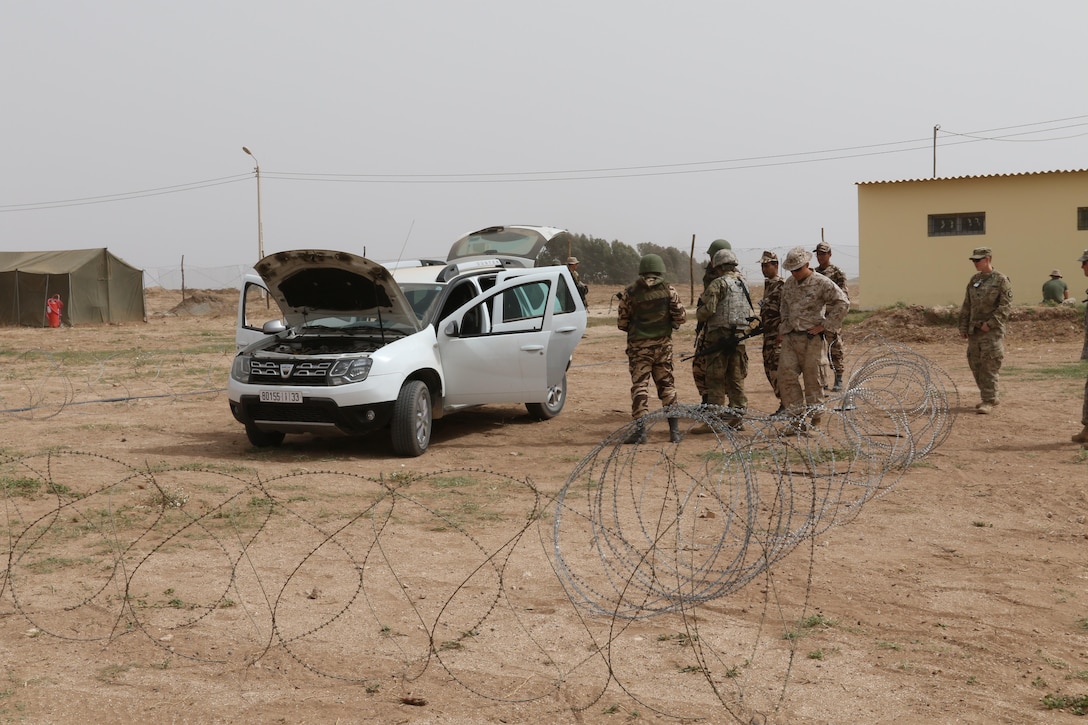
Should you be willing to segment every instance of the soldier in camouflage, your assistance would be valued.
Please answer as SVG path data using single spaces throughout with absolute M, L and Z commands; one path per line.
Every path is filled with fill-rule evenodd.
M 706 369 L 708 361 L 707 356 L 697 356 L 692 359 L 692 373 L 694 382 L 702 403 L 707 403 Z M 712 271 L 712 264 L 715 254 L 722 249 L 731 250 L 731 243 L 724 239 L 717 239 L 708 247 L 707 254 L 710 259 L 705 267 L 702 281 L 704 293 L 715 277 Z M 705 337 L 706 327 L 704 323 L 697 323 L 694 345 L 696 352 L 705 346 Z M 701 294 L 696 309 L 703 305 L 703 298 Z
M 1081 432 L 1072 437 L 1072 441 L 1081 443 L 1083 449 L 1088 449 L 1088 379 L 1086 379 L 1083 398 L 1081 423 L 1083 427 Z M 1085 341 L 1085 347 L 1082 353 L 1081 359 L 1088 359 L 1088 338 L 1088 306 L 1086 306 L 1084 321 Z M 1078 259 L 1078 261 L 1085 276 L 1088 277 L 1088 249 L 1086 249 Z M 1084 301 L 1088 304 L 1088 298 Z
M 759 261 L 764 278 L 764 288 L 763 295 L 759 303 L 760 311 L 760 325 L 763 330 L 762 357 L 766 377 L 776 397 L 780 402 L 776 415 L 784 412 L 778 382 L 778 369 L 781 345 L 777 338 L 781 315 L 780 310 L 781 292 L 784 281 L 779 275 L 779 259 L 773 251 L 764 251 Z
M 650 253 L 640 259 L 638 279 L 624 290 L 618 309 L 618 328 L 627 333 L 627 354 L 631 378 L 632 416 L 639 423 L 634 432 L 623 442 L 633 444 L 646 442 L 646 433 L 640 419 L 648 413 L 649 384 L 652 377 L 656 386 L 657 396 L 664 407 L 677 402 L 673 371 L 672 333 L 686 321 L 686 311 L 675 288 L 664 281 L 665 267 L 662 257 Z M 677 418 L 669 418 L 670 440 L 675 443 L 681 440 Z
M 837 392 L 841 391 L 843 387 L 844 363 L 845 352 L 840 333 L 825 332 L 824 337 L 832 369 L 834 373 L 834 382 L 831 390 Z M 832 253 L 831 246 L 825 242 L 821 242 L 816 247 L 815 252 L 818 263 L 815 271 L 832 280 L 846 295 L 849 301 L 849 293 L 845 275 L 840 268 L 830 263 Z
M 726 421 L 727 425 L 737 430 L 743 430 L 742 417 L 748 405 L 744 385 L 748 370 L 748 357 L 745 346 L 738 338 L 750 329 L 755 319 L 749 292 L 743 279 L 737 271 L 738 259 L 731 249 L 717 251 L 712 261 L 712 271 L 715 277 L 703 294 L 703 305 L 697 309 L 696 318 L 705 325 L 705 339 L 703 352 L 713 351 L 699 356 L 708 358 L 706 366 L 707 404 L 723 406 L 727 399 L 732 412 Z
M 962 337 L 968 341 L 967 357 L 969 365 L 981 395 L 981 402 L 975 406 L 978 414 L 989 414 L 999 402 L 998 379 L 1004 355 L 1004 334 L 1011 310 L 1012 292 L 1011 284 L 1008 278 L 994 269 L 992 263 L 992 250 L 987 247 L 974 248 L 970 258 L 977 270 L 968 283 L 964 300 L 959 317 L 959 330 Z
M 778 381 L 782 404 L 793 419 L 795 427 L 800 431 L 819 424 L 823 393 L 819 377 L 819 367 L 824 348 L 823 336 L 827 331 L 838 332 L 849 308 L 849 301 L 842 289 L 829 279 L 810 268 L 811 253 L 802 247 L 794 247 L 786 257 L 783 264 L 790 274 L 782 286 L 780 309 L 781 316 L 777 339 L 781 345 Z M 815 408 L 809 421 L 802 418 L 807 408 Z M 803 392 L 799 376 L 804 380 Z

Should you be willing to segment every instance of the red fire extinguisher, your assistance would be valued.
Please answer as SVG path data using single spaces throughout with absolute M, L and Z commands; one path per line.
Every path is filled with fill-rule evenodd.
M 62 310 L 64 305 L 59 294 L 56 294 L 47 299 L 47 318 L 49 327 L 54 328 L 60 327 Z

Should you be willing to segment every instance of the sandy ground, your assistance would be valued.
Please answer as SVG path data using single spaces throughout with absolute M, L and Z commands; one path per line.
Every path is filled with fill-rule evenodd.
M 359 440 L 292 437 L 278 450 L 255 450 L 229 413 L 224 383 L 233 350 L 233 301 L 227 293 L 203 292 L 182 304 L 178 292 L 152 291 L 148 323 L 73 329 L 0 328 L 3 525 L 10 552 L 0 585 L 0 717 L 9 722 L 562 723 L 706 721 L 716 723 L 1078 723 L 1070 710 L 1047 709 L 1043 699 L 1088 694 L 1088 582 L 1086 578 L 1088 454 L 1068 439 L 1079 427 L 1080 398 L 1088 365 L 1078 361 L 1083 337 L 1075 315 L 1036 309 L 1020 310 L 1009 334 L 1002 403 L 990 417 L 973 413 L 977 396 L 955 330 L 928 324 L 924 310 L 894 309 L 846 330 L 848 364 L 858 366 L 876 333 L 907 348 L 875 348 L 896 372 L 919 365 L 949 392 L 939 441 L 922 429 L 905 466 L 880 463 L 880 450 L 861 461 L 831 429 L 806 442 L 776 437 L 777 425 L 757 420 L 737 437 L 688 436 L 679 447 L 668 447 L 662 423 L 639 454 L 609 438 L 629 420 L 629 380 L 609 289 L 593 289 L 591 326 L 575 354 L 566 409 L 550 422 L 532 422 L 521 407 L 486 407 L 437 420 L 431 449 L 419 459 L 395 458 L 382 435 Z M 749 395 L 755 412 L 775 409 L 753 345 Z M 648 603 L 656 586 L 674 594 L 665 613 L 625 619 L 623 606 Z M 806 471 L 834 472 L 846 485 L 820 500 Z M 764 489 L 769 462 L 771 471 L 791 471 L 792 494 Z M 886 442 L 888 423 L 868 408 L 860 431 Z M 679 363 L 681 400 L 696 400 L 688 363 Z M 725 488 L 707 481 L 723 460 L 732 466 Z M 691 350 L 692 324 L 677 339 L 678 352 Z M 594 509 L 612 524 L 593 530 Z M 693 498 L 679 505 L 686 481 Z

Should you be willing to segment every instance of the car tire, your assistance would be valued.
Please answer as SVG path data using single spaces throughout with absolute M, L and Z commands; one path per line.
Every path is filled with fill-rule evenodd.
M 564 406 L 567 395 L 567 380 L 565 374 L 559 385 L 552 387 L 548 393 L 548 399 L 543 403 L 527 403 L 526 407 L 530 415 L 539 420 L 547 420 L 555 417 L 561 412 Z
M 245 428 L 247 437 L 251 444 L 256 447 L 274 447 L 278 446 L 284 441 L 285 435 L 283 432 L 275 431 L 264 431 L 253 425 L 247 424 Z
M 394 409 L 391 425 L 391 441 L 394 452 L 402 456 L 415 457 L 423 454 L 429 446 L 432 427 L 431 393 L 424 381 L 414 380 L 405 383 L 398 396 Z

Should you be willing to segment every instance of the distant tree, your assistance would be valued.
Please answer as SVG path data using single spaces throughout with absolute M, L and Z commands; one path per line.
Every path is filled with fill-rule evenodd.
M 690 278 L 689 263 L 690 255 L 676 248 L 647 243 L 638 244 L 638 249 L 618 240 L 608 241 L 578 233 L 566 233 L 558 235 L 549 241 L 540 258 L 554 264 L 564 264 L 569 255 L 579 259 L 579 273 L 582 280 L 589 284 L 629 284 L 637 275 L 640 258 L 646 254 L 653 253 L 661 256 L 666 265 L 667 277 L 671 282 L 687 282 Z

